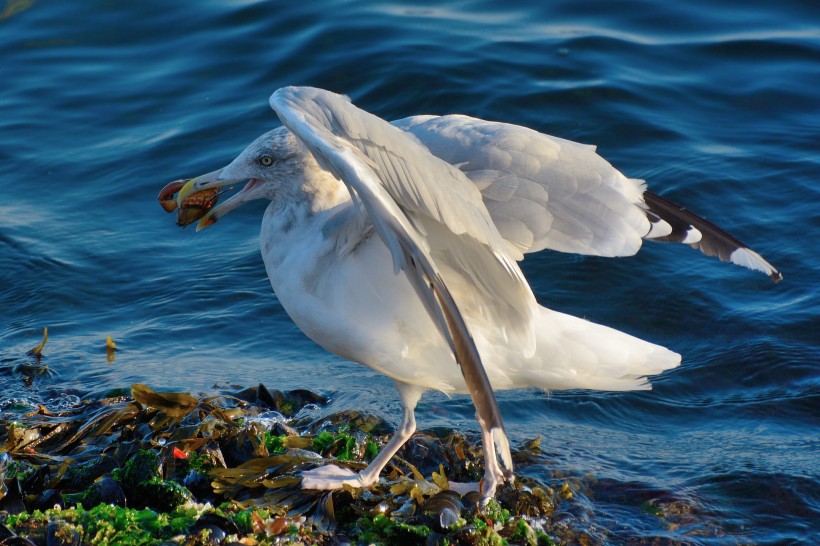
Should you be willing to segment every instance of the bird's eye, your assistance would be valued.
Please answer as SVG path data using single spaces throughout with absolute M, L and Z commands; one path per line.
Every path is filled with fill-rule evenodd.
M 274 159 L 269 155 L 262 155 L 259 159 L 259 161 L 261 165 L 266 167 L 270 166 L 274 163 Z

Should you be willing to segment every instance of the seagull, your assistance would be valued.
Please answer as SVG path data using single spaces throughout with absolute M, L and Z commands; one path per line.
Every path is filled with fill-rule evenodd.
M 416 430 L 414 410 L 423 392 L 433 389 L 447 393 L 467 393 L 472 397 L 482 437 L 485 474 L 480 484 L 450 484 L 455 490 L 477 490 L 491 498 L 500 484 L 514 479 L 510 447 L 494 391 L 514 388 L 624 390 L 651 389 L 648 378 L 680 365 L 680 355 L 656 344 L 539 305 L 518 264 L 526 254 L 546 249 L 599 256 L 635 255 L 644 240 L 686 243 L 708 255 L 765 273 L 777 283 L 783 275 L 755 251 L 701 217 L 647 190 L 643 181 L 626 178 L 590 146 L 543 134 L 524 127 L 459 115 L 424 115 L 388 122 L 355 106 L 348 97 L 311 87 L 285 87 L 274 92 L 269 102 L 283 125 L 260 136 L 224 168 L 189 180 L 179 188 L 176 203 L 182 208 L 195 193 L 244 183 L 243 188 L 199 218 L 197 230 L 211 225 L 242 204 L 258 199 L 269 200 L 259 235 L 262 256 L 273 289 L 286 312 L 308 337 L 329 352 L 379 371 L 393 380 L 403 405 L 403 417 L 393 437 L 367 467 L 358 473 L 332 464 L 302 472 L 304 489 L 366 488 L 377 482 L 381 471 Z

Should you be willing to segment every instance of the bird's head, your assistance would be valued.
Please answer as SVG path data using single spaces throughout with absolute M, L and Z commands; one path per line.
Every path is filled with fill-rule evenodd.
M 266 199 L 273 200 L 282 188 L 283 182 L 294 179 L 300 170 L 301 156 L 296 146 L 294 137 L 284 128 L 277 128 L 260 136 L 248 146 L 226 167 L 192 179 L 183 185 L 179 190 L 176 200 L 178 206 L 182 207 L 186 198 L 193 194 L 204 190 L 245 183 L 244 187 L 225 201 L 209 210 L 197 223 L 197 231 L 213 224 L 220 218 L 243 204 L 256 199 Z

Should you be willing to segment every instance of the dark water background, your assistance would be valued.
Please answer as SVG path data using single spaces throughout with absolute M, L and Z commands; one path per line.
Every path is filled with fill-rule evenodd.
M 614 260 L 540 253 L 523 264 L 540 302 L 664 344 L 685 356 L 682 367 L 657 379 L 652 393 L 504 392 L 499 398 L 514 445 L 540 434 L 553 471 L 584 477 L 590 487 L 579 494 L 580 518 L 614 544 L 662 537 L 707 544 L 820 542 L 820 294 L 820 3 L 704 1 L 546 2 L 528 7 L 480 1 L 406 3 L 201 1 L 79 2 L 11 0 L 0 18 L 0 414 L 13 419 L 15 407 L 40 402 L 55 408 L 141 381 L 161 390 L 225 391 L 263 381 L 272 388 L 309 388 L 331 396 L 327 412 L 353 407 L 397 420 L 400 408 L 389 379 L 326 354 L 298 332 L 271 293 L 257 248 L 263 204 L 250 205 L 204 233 L 178 229 L 154 201 L 160 186 L 173 179 L 204 173 L 227 163 L 255 136 L 277 124 L 266 97 L 280 85 L 309 84 L 349 94 L 358 105 L 389 120 L 417 113 L 461 113 L 526 125 L 548 133 L 599 146 L 599 152 L 628 176 L 648 179 L 651 188 L 719 223 L 781 267 L 786 279 L 776 287 L 763 275 L 728 266 L 683 247 L 648 244 L 637 257 Z M 420 427 L 444 426 L 477 432 L 469 399 L 431 393 L 418 406 Z M 677 500 L 689 515 L 673 526 L 640 506 L 659 497 Z M 26 381 L 27 350 L 38 343 L 44 325 L 50 334 L 43 362 L 49 371 Z M 120 347 L 115 363 L 106 363 L 104 340 L 110 334 Z

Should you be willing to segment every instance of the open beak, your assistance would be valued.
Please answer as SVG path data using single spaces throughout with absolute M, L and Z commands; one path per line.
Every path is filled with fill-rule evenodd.
M 223 169 L 219 169 L 210 173 L 188 180 L 179 190 L 176 200 L 179 207 L 182 207 L 186 198 L 193 193 L 214 187 L 225 185 L 218 179 Z M 230 180 L 225 183 L 231 183 Z
M 168 183 L 160 192 L 158 196 L 159 203 L 166 212 L 170 213 L 177 209 L 177 225 L 184 227 L 205 217 L 214 208 L 223 190 L 219 187 L 223 183 L 218 179 L 221 170 L 189 180 L 178 180 Z M 198 228 L 204 227 L 215 222 L 212 215 L 207 221 L 199 223 Z
M 228 185 L 248 182 L 241 190 L 222 203 L 212 208 L 197 221 L 196 232 L 215 223 L 220 218 L 232 210 L 252 199 L 251 190 L 259 185 L 260 181 L 256 179 L 225 179 L 220 176 L 225 169 L 220 169 L 189 180 L 179 189 L 176 200 L 177 205 L 182 208 L 187 198 L 195 193 L 214 188 L 220 188 Z

